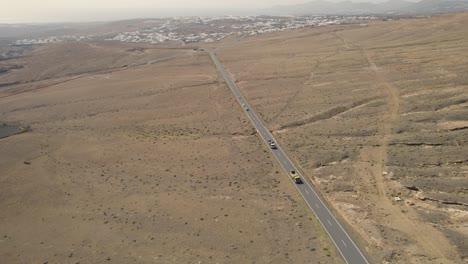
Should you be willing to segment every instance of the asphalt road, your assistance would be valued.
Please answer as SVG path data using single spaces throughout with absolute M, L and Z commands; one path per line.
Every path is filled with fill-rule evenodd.
M 272 140 L 278 145 L 276 149 L 270 149 L 272 153 L 278 161 L 291 181 L 297 189 L 318 219 L 347 263 L 357 264 L 362 263 L 368 263 L 368 261 L 330 211 L 324 203 L 317 193 L 305 179 L 299 171 L 287 156 L 268 129 L 263 125 L 261 121 L 252 109 L 245 98 L 244 98 L 226 70 L 217 58 L 213 50 L 206 50 L 226 81 L 247 115 L 257 130 L 263 140 L 269 147 L 268 140 Z M 292 170 L 296 171 L 300 176 L 303 182 L 302 184 L 295 184 L 289 174 Z

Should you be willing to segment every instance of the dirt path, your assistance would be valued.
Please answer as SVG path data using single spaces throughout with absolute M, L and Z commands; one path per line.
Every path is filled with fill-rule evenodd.
M 373 73 L 378 84 L 385 89 L 384 92 L 387 96 L 387 106 L 386 113 L 379 127 L 378 133 L 381 137 L 381 143 L 379 147 L 364 149 L 361 153 L 361 158 L 370 162 L 360 163 L 361 168 L 361 172 L 365 173 L 364 177 L 368 177 L 367 184 L 374 185 L 377 189 L 376 195 L 374 211 L 375 216 L 382 217 L 382 221 L 389 228 L 397 230 L 407 235 L 416 242 L 404 251 L 410 253 L 419 252 L 419 256 L 408 256 L 411 262 L 418 262 L 422 260 L 420 256 L 425 256 L 424 259 L 433 261 L 437 260 L 437 263 L 454 263 L 457 255 L 444 235 L 438 230 L 429 224 L 422 221 L 416 211 L 409 207 L 404 208 L 392 202 L 389 192 L 392 188 L 384 177 L 383 172 L 388 171 L 387 160 L 388 145 L 392 135 L 394 125 L 398 123 L 400 116 L 400 91 L 388 80 L 385 70 L 378 67 L 375 62 L 371 53 L 360 47 L 360 50 L 367 60 L 370 69 Z M 368 190 L 372 189 L 371 185 Z
M 337 55 L 340 52 L 338 51 L 334 52 L 330 53 L 332 54 L 326 54 L 320 57 L 310 65 L 309 74 L 307 78 L 303 81 L 299 89 L 296 91 L 284 101 L 284 106 L 271 117 L 268 121 L 268 122 L 275 123 L 279 123 L 278 120 L 279 118 L 287 113 L 287 111 L 299 95 L 304 92 L 304 88 L 305 89 L 311 85 L 314 79 L 315 73 L 320 66 L 322 61 Z M 281 129 L 285 129 L 280 127 L 275 129 Z
M 380 196 L 387 196 L 386 188 L 383 177 L 382 172 L 387 170 L 387 154 L 388 144 L 392 134 L 393 126 L 399 121 L 400 101 L 400 91 L 388 81 L 383 70 L 379 69 L 368 52 L 361 48 L 362 53 L 364 54 L 369 64 L 369 68 L 373 71 L 378 82 L 384 86 L 387 97 L 388 98 L 386 115 L 379 128 L 379 133 L 382 137 L 381 145 L 378 149 L 375 158 L 374 158 L 377 162 L 379 170 L 375 176 L 375 180 Z

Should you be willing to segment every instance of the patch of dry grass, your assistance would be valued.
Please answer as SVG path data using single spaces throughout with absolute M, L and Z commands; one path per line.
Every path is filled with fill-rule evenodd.
M 173 58 L 162 62 L 99 74 L 86 74 L 77 79 L 17 94 L 13 86 L 1 100 L 0 120 L 30 125 L 30 132 L 0 140 L 1 201 L 0 232 L 2 243 L 0 254 L 2 261 L 8 263 L 56 262 L 106 263 L 180 263 L 184 262 L 225 263 L 342 263 L 329 239 L 300 197 L 258 138 L 252 134 L 253 128 L 228 88 L 220 81 L 207 54 L 182 51 L 170 51 Z M 87 59 L 78 57 L 72 59 L 84 69 L 95 67 Z M 54 51 L 58 46 L 46 46 L 35 52 Z M 143 60 L 156 59 L 164 55 L 157 51 Z M 32 54 L 29 65 L 36 65 L 35 59 L 43 57 Z M 111 68 L 117 62 L 105 61 L 101 64 Z M 125 63 L 139 63 L 144 57 L 138 57 Z M 50 72 L 52 77 L 64 72 Z M 37 76 L 44 76 L 38 69 Z

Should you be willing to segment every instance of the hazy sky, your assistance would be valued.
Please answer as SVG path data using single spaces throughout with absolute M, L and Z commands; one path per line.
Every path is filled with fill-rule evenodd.
M 56 22 L 69 21 L 74 22 L 83 21 L 93 21 L 112 20 L 145 17 L 155 17 L 181 15 L 197 15 L 196 10 L 202 9 L 233 10 L 241 8 L 251 9 L 271 7 L 277 5 L 292 5 L 312 1 L 314 0 L 207 0 L 0 0 L 0 23 L 19 23 L 42 22 Z M 386 0 L 351 0 L 354 2 L 381 2 Z M 216 11 L 212 13 L 205 14 L 215 15 Z M 345 0 L 330 0 L 336 2 Z
M 128 18 L 141 16 L 142 9 L 150 9 L 154 12 L 160 11 L 154 16 L 160 16 L 164 14 L 165 9 L 197 9 L 220 9 L 241 8 L 245 7 L 250 8 L 258 8 L 287 3 L 301 3 L 308 0 L 292 0 L 288 1 L 282 0 L 232 0 L 228 1 L 224 0 L 0 0 L 0 23 L 29 22 L 48 22 L 68 20 L 68 21 L 99 20 L 101 16 L 104 20 L 112 18 L 112 13 L 117 13 L 116 19 L 123 18 Z M 114 10 L 116 9 L 125 9 L 123 10 Z
M 182 8 L 190 7 L 195 8 L 218 8 L 261 7 L 266 7 L 279 4 L 290 3 L 290 4 L 308 2 L 303 0 L 258 0 L 254 1 L 250 0 L 233 0 L 229 1 L 211 0 L 154 0 L 150 1 L 146 0 L 20 0 L 16 1 L 6 0 L 1 0 L 2 12 L 5 9 L 21 9 L 25 7 L 36 8 L 106 8 L 110 7 L 115 8 Z

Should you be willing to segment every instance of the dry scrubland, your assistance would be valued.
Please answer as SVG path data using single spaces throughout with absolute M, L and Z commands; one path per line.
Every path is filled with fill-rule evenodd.
M 353 25 L 287 32 L 243 39 L 218 51 L 218 56 L 235 78 L 240 88 L 286 149 L 290 152 L 310 181 L 316 185 L 336 209 L 364 240 L 363 244 L 375 262 L 408 263 L 460 263 L 468 261 L 468 211 L 468 157 L 468 14 L 457 14 L 426 19 L 371 23 L 368 27 Z
M 167 49 L 108 42 L 78 43 L 46 45 L 26 50 L 18 58 L 0 61 L 0 66 L 8 71 L 0 74 L 0 98 L 0 121 L 31 128 L 29 132 L 0 139 L 0 257 L 4 263 L 155 263 L 306 263 L 342 263 L 329 239 L 260 140 L 206 54 L 189 49 Z M 468 215 L 467 211 L 468 67 L 468 13 L 426 19 L 371 23 L 367 28 L 354 25 L 292 31 L 225 41 L 219 44 L 218 55 L 261 117 L 314 185 L 322 192 L 333 207 L 355 231 L 353 235 L 373 262 L 410 263 L 462 263 L 467 261 Z
M 21 58 L 8 62 L 25 66 L 0 76 L 1 82 L 23 80 L 27 83 L 2 88 L 0 96 L 0 121 L 31 127 L 31 132 L 0 139 L 0 236 L 0 258 L 2 263 L 172 263 L 341 263 L 333 245 L 288 180 L 262 144 L 227 87 L 219 78 L 208 56 L 192 50 L 159 50 L 107 42 L 103 43 L 62 44 L 41 46 Z

